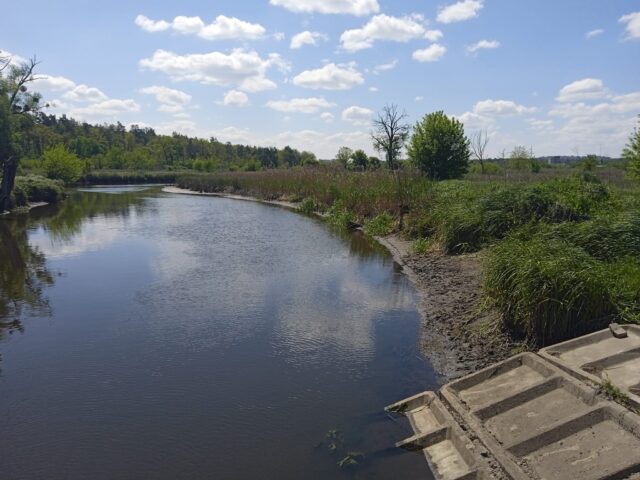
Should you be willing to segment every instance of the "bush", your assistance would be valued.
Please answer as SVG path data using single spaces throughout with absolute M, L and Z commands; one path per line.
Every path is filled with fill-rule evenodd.
M 31 175 L 27 176 L 17 176 L 13 193 L 15 200 L 17 206 L 25 206 L 31 202 L 39 202 L 56 203 L 64 197 L 64 187 L 62 182 L 49 179 L 41 176 Z
M 310 197 L 306 197 L 301 203 L 298 209 L 299 212 L 307 214 L 311 214 L 315 212 L 317 209 L 316 203 L 314 199 Z
M 72 152 L 66 148 L 66 146 L 60 144 L 48 149 L 44 151 L 43 158 L 43 164 L 47 177 L 53 179 L 61 180 L 66 184 L 70 184 L 75 182 L 81 177 L 84 166 L 83 162 Z
M 495 175 L 503 173 L 503 169 L 497 163 L 484 161 L 482 166 L 479 161 L 475 161 L 470 163 L 469 173 L 476 174 L 491 175 Z
M 612 289 L 611 272 L 605 263 L 599 262 L 582 249 L 562 240 L 535 236 L 529 240 L 509 238 L 497 245 L 489 255 L 486 267 L 485 289 L 503 314 L 504 324 L 538 345 L 547 345 L 603 328 L 618 316 L 620 299 Z
M 393 232 L 395 222 L 393 216 L 386 212 L 384 212 L 369 220 L 365 221 L 364 226 L 366 233 L 375 236 L 384 236 L 388 235 Z
M 327 212 L 328 216 L 327 218 L 329 223 L 339 228 L 349 228 L 353 223 L 355 217 L 353 213 L 347 210 L 344 204 L 341 200 L 336 200 L 329 210 Z

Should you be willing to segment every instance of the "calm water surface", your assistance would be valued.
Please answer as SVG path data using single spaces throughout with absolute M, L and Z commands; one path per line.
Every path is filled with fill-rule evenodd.
M 0 462 L 2 479 L 236 479 L 431 478 L 423 457 L 393 449 L 393 443 L 409 433 L 407 423 L 383 415 L 383 406 L 416 391 L 437 387 L 432 369 L 418 351 L 419 321 L 414 290 L 385 251 L 360 235 L 335 232 L 316 220 L 277 208 L 235 200 L 166 194 L 155 188 L 112 188 L 78 192 L 61 206 L 37 209 L 28 214 L 0 220 L 0 425 Z M 354 468 L 341 468 L 336 465 L 349 452 L 363 452 L 366 459 Z

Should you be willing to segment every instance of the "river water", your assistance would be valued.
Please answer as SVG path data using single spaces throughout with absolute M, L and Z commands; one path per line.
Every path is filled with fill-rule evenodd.
M 341 479 L 431 478 L 424 457 L 394 449 L 392 443 L 410 434 L 408 425 L 383 414 L 383 406 L 420 390 L 438 388 L 434 372 L 419 351 L 420 320 L 414 290 L 386 251 L 362 235 L 333 231 L 318 220 L 267 205 L 234 200 L 163 193 L 159 188 L 117 187 L 74 192 L 61 206 L 37 208 L 26 214 L 0 219 L 0 476 L 4 479 Z M 338 462 L 354 451 L 357 465 L 339 467 Z

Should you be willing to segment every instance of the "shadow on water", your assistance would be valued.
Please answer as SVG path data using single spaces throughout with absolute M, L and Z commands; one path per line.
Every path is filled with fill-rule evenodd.
M 29 244 L 29 232 L 41 228 L 53 239 L 60 241 L 71 240 L 81 229 L 83 222 L 99 216 L 110 217 L 126 217 L 134 213 L 140 215 L 145 211 L 145 199 L 159 191 L 158 189 L 147 189 L 141 196 L 142 189 L 138 187 L 129 191 L 125 188 L 120 188 L 117 195 L 108 195 L 104 192 L 72 192 L 67 200 L 60 204 L 40 207 L 26 213 L 17 213 L 0 218 L 0 339 L 17 331 L 23 332 L 22 316 L 27 315 L 37 317 L 52 317 L 52 311 L 46 292 L 47 288 L 53 286 L 57 275 L 48 268 L 46 255 L 37 247 Z

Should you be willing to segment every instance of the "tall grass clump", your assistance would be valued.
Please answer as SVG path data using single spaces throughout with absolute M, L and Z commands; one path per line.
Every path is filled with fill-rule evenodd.
M 505 325 L 538 345 L 547 345 L 596 330 L 604 327 L 617 316 L 618 310 L 615 296 L 611 290 L 610 270 L 580 248 L 560 239 L 552 239 L 541 236 L 535 236 L 529 240 L 514 238 L 505 239 L 493 249 L 487 261 L 485 275 L 485 289 L 502 313 Z
M 364 226 L 365 232 L 370 235 L 377 236 L 386 236 L 392 233 L 395 227 L 395 221 L 393 216 L 387 212 L 384 212 L 372 218 L 365 221 Z

